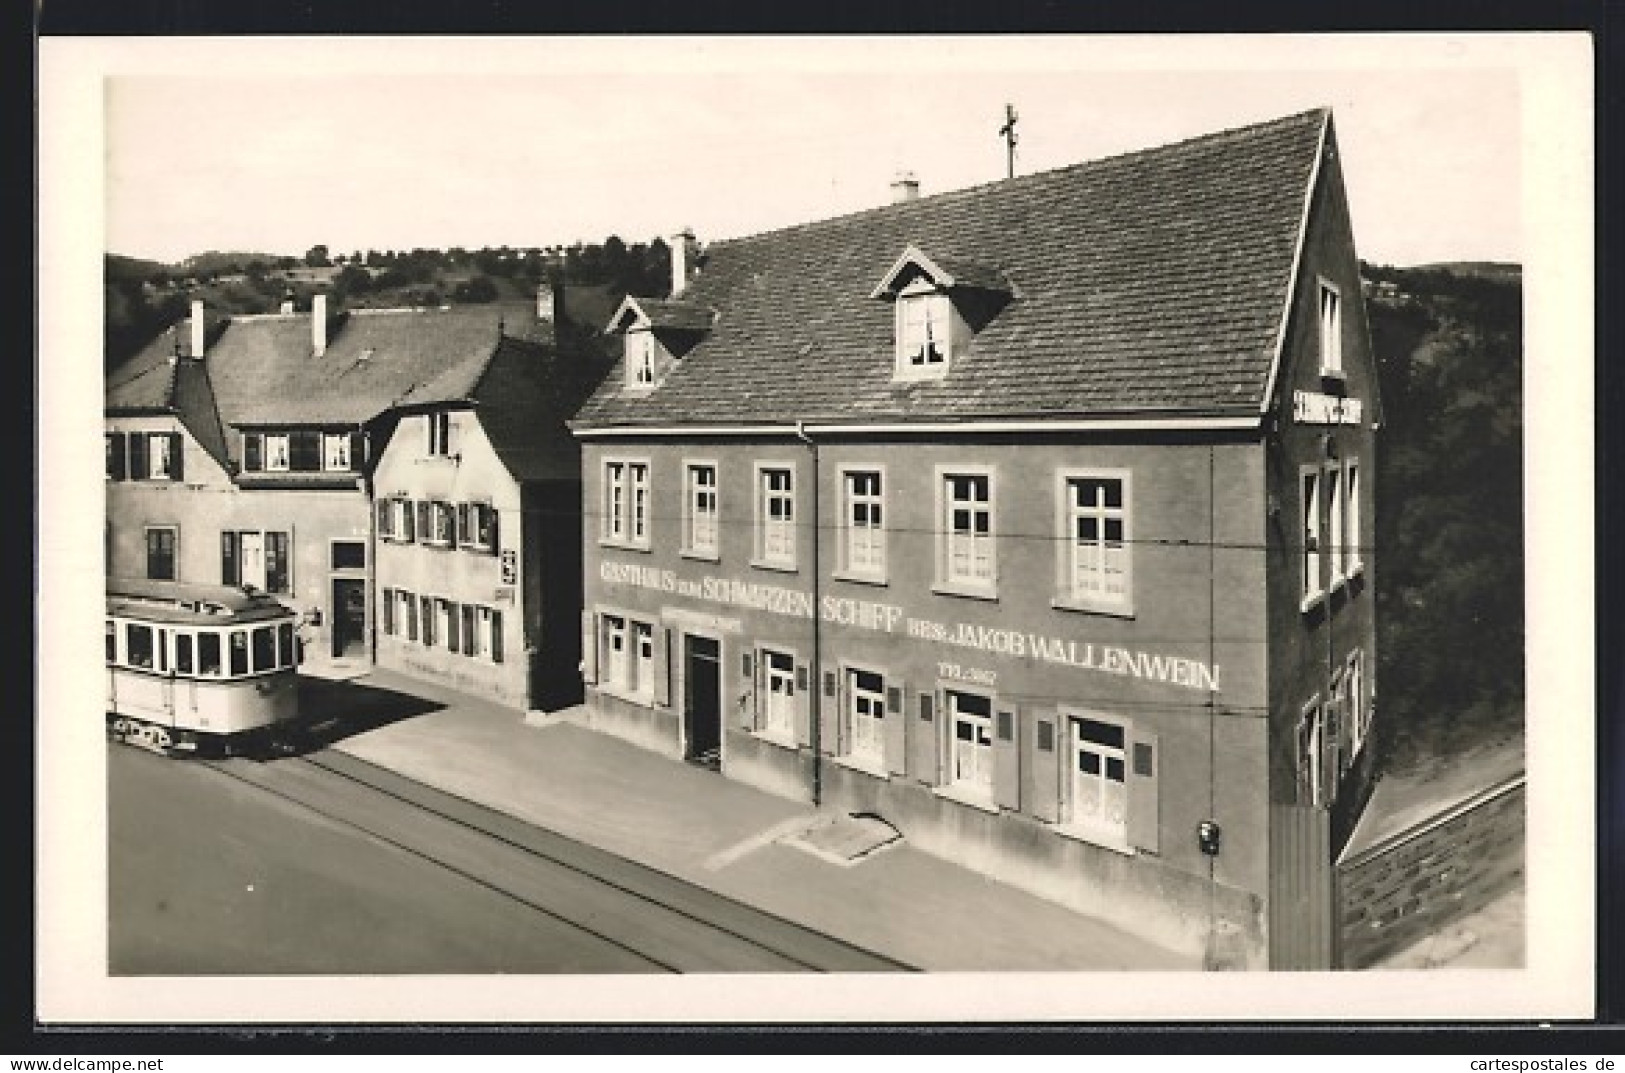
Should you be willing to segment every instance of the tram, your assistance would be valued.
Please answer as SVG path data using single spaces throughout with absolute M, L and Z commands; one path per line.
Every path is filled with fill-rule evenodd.
M 230 587 L 147 580 L 109 579 L 106 589 L 107 730 L 110 738 L 164 753 L 262 754 L 291 749 L 299 736 L 297 613 L 264 593 Z

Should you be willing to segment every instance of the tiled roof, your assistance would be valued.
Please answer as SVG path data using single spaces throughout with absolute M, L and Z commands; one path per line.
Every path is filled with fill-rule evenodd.
M 110 414 L 172 410 L 176 364 L 173 331 L 163 334 L 112 372 L 105 385 L 104 408 Z
M 1259 412 L 1265 392 L 1317 153 L 1330 113 L 1319 110 L 1167 146 L 712 245 L 683 302 L 720 311 L 714 326 L 652 392 L 630 396 L 619 373 L 610 376 L 578 416 L 577 426 L 717 424 L 809 420 L 887 420 Z M 868 296 L 910 244 L 945 263 L 995 271 L 1013 287 L 1013 297 L 978 333 L 941 381 L 893 383 L 892 304 Z
M 686 301 L 661 300 L 628 296 L 612 321 L 617 327 L 623 327 L 627 312 L 634 311 L 639 312 L 653 330 L 670 329 L 692 331 L 702 331 L 710 328 L 715 318 L 715 311 L 711 308 Z
M 604 368 L 587 354 L 569 353 L 517 339 L 505 338 L 472 391 L 481 424 L 495 451 L 514 476 L 520 480 L 579 479 L 579 451 L 565 424 L 596 386 Z

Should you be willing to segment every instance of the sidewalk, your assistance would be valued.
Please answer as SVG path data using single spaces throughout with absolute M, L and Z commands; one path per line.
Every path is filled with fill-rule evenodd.
M 788 842 L 832 814 L 753 789 L 711 772 L 673 761 L 577 725 L 574 711 L 528 720 L 510 709 L 382 669 L 351 679 L 308 682 L 306 698 L 318 717 L 336 717 L 342 737 L 332 747 L 407 777 L 655 868 L 847 941 L 929 971 L 1082 971 L 1136 969 L 1200 970 L 1200 962 L 930 855 L 899 840 L 845 866 Z

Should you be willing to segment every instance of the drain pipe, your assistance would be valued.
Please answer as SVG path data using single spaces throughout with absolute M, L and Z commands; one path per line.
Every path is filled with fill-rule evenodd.
M 819 511 L 820 487 L 818 445 L 807 433 L 803 422 L 797 419 L 794 435 L 808 446 L 812 463 L 811 546 L 812 646 L 809 680 L 810 739 L 813 759 L 812 802 L 816 808 L 822 805 L 822 746 L 821 737 L 822 715 L 822 686 L 820 642 L 820 574 L 819 551 L 821 533 Z

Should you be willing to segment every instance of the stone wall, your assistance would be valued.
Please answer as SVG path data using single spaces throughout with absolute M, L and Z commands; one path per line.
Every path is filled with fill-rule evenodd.
M 1340 965 L 1347 969 L 1364 968 L 1477 909 L 1524 879 L 1525 783 L 1520 775 L 1371 847 L 1338 865 L 1336 878 L 1340 936 Z

